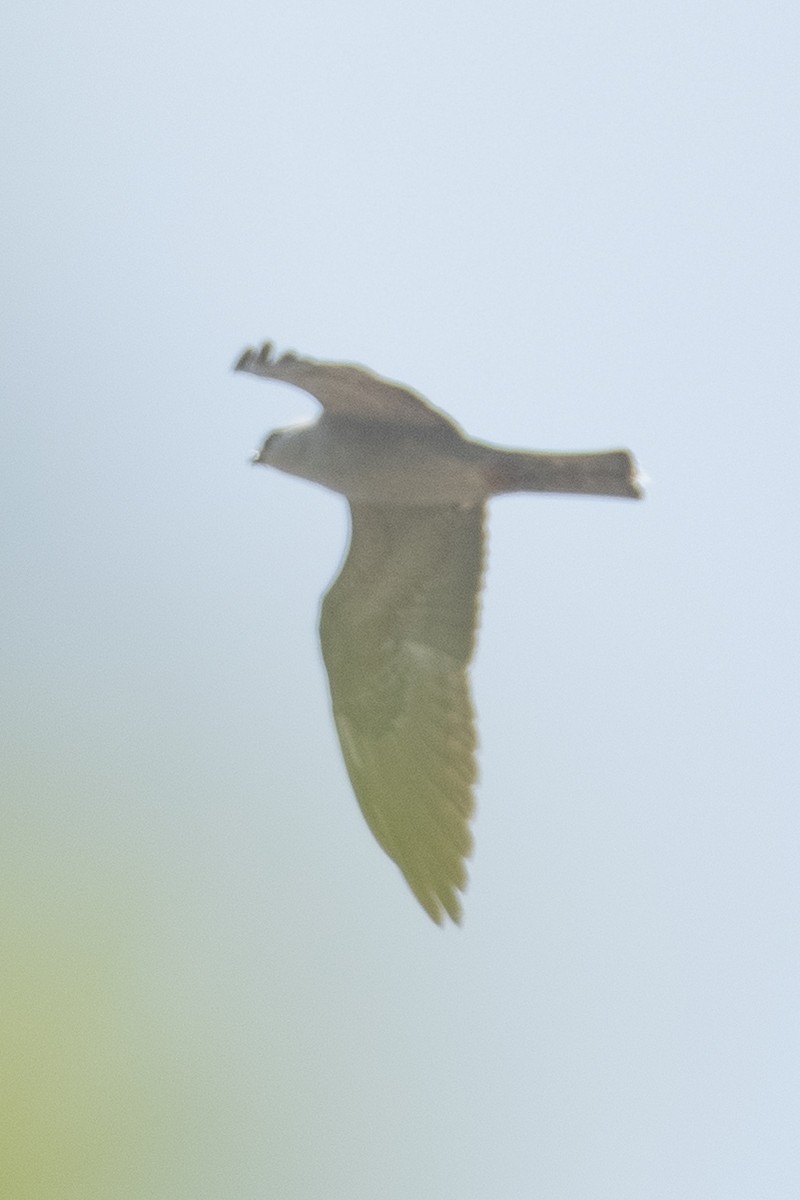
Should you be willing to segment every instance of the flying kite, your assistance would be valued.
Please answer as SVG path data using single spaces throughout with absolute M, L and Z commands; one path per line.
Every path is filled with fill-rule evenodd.
M 400 869 L 418 901 L 435 922 L 460 922 L 472 839 L 470 827 L 477 775 L 475 722 L 467 672 L 476 641 L 478 605 L 483 572 L 486 505 L 490 497 L 509 492 L 553 492 L 638 499 L 642 494 L 635 461 L 627 450 L 580 453 L 531 452 L 501 448 L 472 439 L 420 395 L 361 366 L 314 360 L 288 353 L 276 358 L 271 343 L 244 351 L 234 369 L 296 386 L 314 397 L 323 408 L 317 420 L 270 433 L 253 461 L 326 486 L 348 498 L 352 533 L 343 567 L 322 600 L 319 629 L 335 721 L 343 756 L 358 803 L 375 838 Z

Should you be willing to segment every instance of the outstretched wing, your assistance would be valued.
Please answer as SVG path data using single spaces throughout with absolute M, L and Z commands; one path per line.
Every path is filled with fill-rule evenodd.
M 273 357 L 273 345 L 267 341 L 258 352 L 251 348 L 245 349 L 234 369 L 285 382 L 302 389 L 317 399 L 325 409 L 338 415 L 415 425 L 430 428 L 455 427 L 455 423 L 412 390 L 387 380 L 359 365 L 320 361 L 287 353 L 278 358 Z
M 474 808 L 476 738 L 467 669 L 474 647 L 483 560 L 483 509 L 378 506 L 351 503 L 352 527 L 350 546 L 344 566 L 322 602 L 320 625 L 322 650 L 329 678 L 334 717 L 349 775 L 363 814 L 377 840 L 402 871 L 416 897 L 435 922 L 443 923 L 445 911 L 455 923 L 462 917 L 459 893 L 467 884 L 465 861 L 473 849 L 469 824 Z

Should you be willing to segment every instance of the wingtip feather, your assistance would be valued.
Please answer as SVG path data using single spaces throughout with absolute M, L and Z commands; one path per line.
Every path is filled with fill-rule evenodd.
M 247 347 L 239 357 L 233 367 L 233 371 L 243 371 L 258 374 L 265 368 L 273 365 L 272 357 L 274 346 L 272 342 L 267 341 L 257 350 L 252 347 Z

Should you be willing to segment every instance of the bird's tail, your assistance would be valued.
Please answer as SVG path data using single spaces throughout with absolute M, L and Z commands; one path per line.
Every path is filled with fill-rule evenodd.
M 521 491 L 546 492 L 641 498 L 643 494 L 635 460 L 628 450 L 616 450 L 590 453 L 545 453 L 499 450 L 488 465 L 487 475 L 492 495 Z

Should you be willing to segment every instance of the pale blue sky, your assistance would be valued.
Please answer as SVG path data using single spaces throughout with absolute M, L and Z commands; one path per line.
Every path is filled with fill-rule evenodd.
M 135 946 L 126 970 L 146 999 L 148 1036 L 182 1051 L 142 1054 L 142 1091 L 167 1106 L 177 1079 L 200 1108 L 138 1191 L 121 1149 L 97 1195 L 384 1200 L 673 1200 L 794 1200 L 799 1193 L 800 968 L 797 492 L 800 286 L 797 135 L 800 20 L 790 5 L 589 3 L 167 3 L 147 9 L 69 3 L 19 5 L 4 36 L 2 462 L 6 567 L 2 734 L 9 786 L 4 842 L 6 911 L 41 914 L 43 948 L 100 938 L 85 908 L 125 910 L 116 937 Z M 302 394 L 230 373 L 240 349 L 267 337 L 311 356 L 358 361 L 417 388 L 478 437 L 535 448 L 632 447 L 651 481 L 645 504 L 520 496 L 492 504 L 488 574 L 474 684 L 482 738 L 477 840 L 463 930 L 434 928 L 364 828 L 336 745 L 315 631 L 317 603 L 345 548 L 345 508 L 336 496 L 246 463 L 266 432 L 315 408 Z M 153 1147 L 129 1116 L 140 1162 Z

